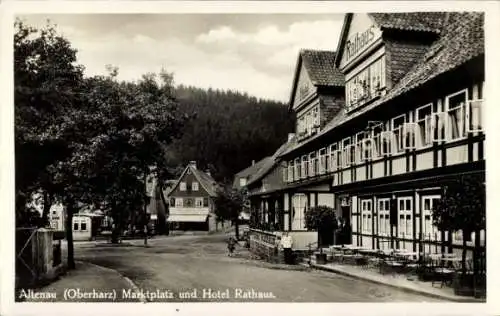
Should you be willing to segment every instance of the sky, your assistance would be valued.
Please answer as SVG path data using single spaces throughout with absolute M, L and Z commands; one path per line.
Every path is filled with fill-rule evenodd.
M 58 32 L 64 35 L 78 51 L 78 62 L 86 67 L 86 75 L 107 74 L 105 65 L 110 64 L 119 68 L 118 78 L 124 80 L 137 80 L 146 72 L 159 72 L 162 68 L 174 73 L 175 83 L 207 88 L 228 89 L 241 91 L 260 98 L 288 102 L 299 50 L 302 48 L 328 50 L 336 50 L 344 16 L 340 14 L 125 14 L 46 14 L 18 16 L 30 25 L 40 27 L 46 25 L 47 19 L 52 24 L 56 24 Z

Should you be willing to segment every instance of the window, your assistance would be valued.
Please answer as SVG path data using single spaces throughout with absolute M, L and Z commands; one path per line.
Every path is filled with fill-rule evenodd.
M 282 171 L 283 181 L 285 184 L 288 180 L 288 169 L 287 162 L 284 162 L 282 166 Z
M 423 230 L 422 232 L 423 236 L 422 236 L 424 240 L 440 240 L 440 234 L 437 228 L 433 223 L 432 212 L 434 207 L 441 197 L 437 195 L 438 196 L 426 196 L 422 197 L 422 211 L 423 221 L 422 226 Z
M 295 160 L 295 170 L 294 179 L 297 180 L 301 179 L 302 165 L 301 167 L 300 159 L 298 158 L 296 159 Z
M 321 148 L 319 152 L 319 166 L 318 173 L 320 174 L 324 174 L 326 170 L 326 150 L 325 148 Z
M 81 227 L 81 231 L 87 231 L 87 224 L 86 222 L 82 222 L 80 223 Z
M 449 96 L 446 99 L 446 103 L 448 111 L 449 125 L 449 139 L 453 140 L 459 138 L 463 137 L 465 134 L 465 126 L 466 128 L 465 120 L 465 116 L 467 97 L 467 90 L 464 90 Z
M 343 165 L 344 167 L 349 166 L 351 165 L 355 157 L 354 156 L 354 146 L 351 145 L 351 139 L 349 138 L 347 138 L 343 140 L 343 149 L 342 153 L 343 159 Z
M 346 83 L 346 102 L 348 110 L 350 110 L 362 105 L 376 97 L 380 96 L 385 87 L 385 57 L 382 57 L 366 68 L 361 71 Z
M 293 182 L 294 180 L 294 162 L 292 161 L 290 161 L 288 165 L 288 172 L 287 176 L 288 178 L 288 182 Z
M 184 203 L 186 207 L 193 207 L 194 203 L 194 202 L 192 198 L 186 198 L 184 202 L 186 203 Z
M 170 198 L 170 204 L 169 202 L 170 206 L 174 206 L 175 204 L 176 199 L 174 198 Z
M 298 124 L 297 128 L 299 135 L 303 137 L 306 136 L 311 135 L 319 131 L 320 123 L 319 125 L 320 120 L 319 109 L 319 104 L 317 104 L 311 108 L 304 113 L 299 116 L 298 120 Z
M 79 226 L 78 223 L 74 223 L 73 226 L 73 230 L 76 231 L 77 231 Z
M 372 159 L 373 143 L 373 139 L 371 138 L 367 138 L 363 140 L 362 151 L 362 155 L 361 160 L 364 161 Z
M 389 198 L 385 198 L 383 199 L 378 199 L 378 234 L 382 236 L 389 236 L 391 227 L 390 224 L 390 200 Z
M 355 162 L 360 163 L 364 160 L 363 157 L 363 146 L 365 137 L 365 133 L 363 132 L 359 132 L 361 133 L 356 134 L 355 139 L 355 146 L 356 144 L 355 151 Z
M 203 205 L 204 207 L 208 207 L 209 205 L 209 199 L 207 198 L 203 198 Z
M 412 201 L 412 197 L 404 197 L 402 198 L 398 198 L 398 224 L 399 236 L 402 238 L 412 238 L 412 229 L 413 225 L 412 218 L 413 212 Z
M 308 177 L 308 173 L 309 165 L 308 159 L 306 155 L 305 154 L 302 158 L 302 166 L 301 178 L 306 178 Z
M 240 187 L 242 187 L 246 186 L 247 182 L 247 178 L 246 177 L 242 177 L 239 179 L 240 185 Z
M 203 207 L 203 198 L 195 198 L 195 206 L 198 207 Z
M 373 127 L 372 134 L 373 135 L 370 144 L 371 150 L 370 148 L 371 153 L 371 157 L 369 158 L 376 158 L 380 156 L 381 154 L 381 134 L 383 131 L 383 124 L 377 124 L 377 125 Z
M 390 155 L 391 153 L 392 146 L 393 132 L 391 131 L 382 131 L 380 135 L 380 154 L 383 155 Z
M 392 119 L 393 143 L 394 144 L 392 150 L 396 153 L 402 152 L 404 147 L 403 146 L 403 133 L 402 128 L 406 121 L 405 116 L 404 114 Z
M 446 113 L 444 112 L 437 112 L 432 114 L 432 129 L 433 141 L 444 141 L 446 138 L 446 128 L 447 122 Z
M 474 132 L 481 131 L 482 129 L 482 100 L 474 100 L 467 103 L 466 112 L 467 132 Z
M 197 191 L 199 190 L 199 186 L 198 182 L 193 182 L 192 185 L 192 191 Z
M 361 205 L 362 225 L 362 232 L 365 233 L 371 234 L 372 230 L 372 201 L 370 200 L 361 200 Z
M 182 207 L 183 205 L 183 199 L 181 198 L 176 198 L 175 201 L 175 206 L 178 207 Z
M 317 163 L 316 152 L 312 152 L 309 156 L 309 175 L 310 177 L 314 177 L 316 175 L 317 169 Z
M 337 144 L 332 144 L 330 147 L 330 167 L 329 171 L 336 171 L 338 168 L 338 159 Z
M 416 123 L 405 123 L 403 126 L 403 149 L 415 149 L 416 147 L 416 140 L 417 136 L 418 124 Z
M 432 104 L 428 104 L 417 109 L 417 113 L 416 119 L 418 126 L 418 130 L 419 132 L 417 138 L 416 146 L 423 147 L 431 144 L 432 126 Z
M 180 191 L 186 191 L 186 183 L 185 182 L 181 182 L 180 185 Z

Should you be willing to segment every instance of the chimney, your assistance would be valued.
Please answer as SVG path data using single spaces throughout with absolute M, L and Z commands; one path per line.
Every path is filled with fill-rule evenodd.
M 195 169 L 197 168 L 196 163 L 196 161 L 191 161 L 190 160 L 189 165 Z
M 255 160 L 252 160 L 252 167 L 255 163 Z
M 290 142 L 295 135 L 294 133 L 288 133 L 288 142 Z

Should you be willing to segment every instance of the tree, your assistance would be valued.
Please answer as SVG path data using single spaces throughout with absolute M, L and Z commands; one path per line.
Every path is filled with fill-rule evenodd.
M 312 207 L 305 211 L 305 224 L 307 229 L 312 230 L 318 230 L 318 246 L 322 252 L 322 243 L 320 230 L 325 229 L 336 231 L 338 224 L 336 218 L 335 210 L 330 207 L 321 205 L 319 206 Z
M 16 174 L 15 184 L 16 194 L 16 225 L 20 226 L 27 222 L 32 213 L 27 210 L 26 205 L 35 193 L 41 192 L 44 198 L 42 219 L 38 225 L 46 225 L 48 212 L 54 200 L 54 191 L 50 166 L 59 160 L 64 159 L 70 155 L 66 141 L 54 133 L 55 127 L 62 123 L 64 115 L 76 105 L 78 97 L 78 88 L 83 77 L 83 67 L 76 64 L 76 52 L 67 40 L 57 34 L 55 28 L 49 25 L 39 30 L 26 25 L 20 20 L 15 21 L 14 47 L 15 130 L 15 152 Z
M 486 199 L 484 178 L 479 175 L 460 175 L 455 179 L 446 183 L 442 189 L 442 195 L 440 199 L 433 209 L 433 223 L 440 231 L 462 231 L 463 237 L 462 268 L 462 276 L 466 276 L 466 242 L 472 232 L 475 232 L 476 245 L 474 259 L 476 261 L 477 257 L 476 253 L 478 249 L 480 240 L 480 231 L 485 229 L 486 222 L 485 207 Z M 477 261 L 473 265 L 477 267 Z
M 225 220 L 230 220 L 234 223 L 235 227 L 235 233 L 237 240 L 239 237 L 239 215 L 243 207 L 243 203 L 244 199 L 242 195 L 238 190 L 234 190 L 228 186 L 217 191 L 217 195 L 214 200 L 215 208 L 215 213 L 218 219 Z

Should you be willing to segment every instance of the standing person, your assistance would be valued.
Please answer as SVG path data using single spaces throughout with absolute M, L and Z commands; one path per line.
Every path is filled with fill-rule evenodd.
M 281 244 L 283 248 L 284 252 L 284 259 L 286 264 L 292 264 L 292 252 L 293 240 L 291 236 L 289 236 L 288 232 L 284 232 L 284 234 L 281 240 Z

